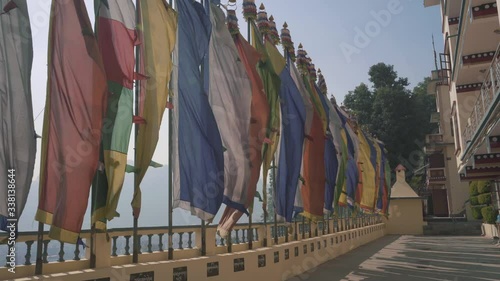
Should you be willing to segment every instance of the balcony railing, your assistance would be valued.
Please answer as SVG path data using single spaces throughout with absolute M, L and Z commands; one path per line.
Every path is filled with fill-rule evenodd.
M 426 135 L 426 144 L 430 144 L 428 145 L 443 143 L 444 139 L 442 134 L 430 134 Z
M 429 182 L 432 183 L 441 182 L 446 181 L 445 169 L 435 169 L 433 170 L 429 170 Z
M 265 225 L 261 223 L 254 223 L 251 228 L 246 224 L 240 224 L 234 227 L 227 240 L 220 238 L 216 233 L 216 226 L 209 226 L 206 230 L 206 240 L 207 256 L 211 255 L 238 252 L 317 237 L 330 234 L 338 233 L 346 237 L 355 229 L 361 230 L 379 225 L 382 221 L 381 216 L 360 214 L 354 217 L 329 218 L 316 224 L 299 220 L 289 225 L 279 223 L 276 226 L 272 223 Z M 42 249 L 43 273 L 48 274 L 79 270 L 90 269 L 90 230 L 82 231 L 81 238 L 88 247 L 65 244 L 56 240 L 44 239 Z M 104 241 L 105 247 L 97 247 L 95 255 L 101 260 L 98 264 L 107 264 L 113 266 L 132 264 L 133 234 L 132 228 L 109 229 L 107 233 L 97 233 L 95 240 Z M 35 275 L 37 232 L 19 232 L 16 241 L 16 251 L 18 255 L 16 259 L 16 275 L 2 275 L 9 266 L 9 258 L 4 262 L 0 262 L 0 281 L 5 277 L 21 278 Z M 139 263 L 146 262 L 168 260 L 168 227 L 143 227 L 138 229 L 139 241 Z M 172 237 L 174 252 L 174 259 L 184 259 L 202 256 L 202 247 L 201 228 L 197 226 L 175 226 Z M 0 245 L 0 256 L 6 257 L 7 245 Z M 0 241 L 5 238 L 6 234 L 0 234 Z M 43 237 L 48 237 L 46 231 Z
M 473 107 L 469 118 L 462 135 L 462 140 L 463 144 L 466 149 L 464 156 L 470 151 L 471 147 L 477 144 L 476 140 L 489 125 L 496 123 L 495 116 L 491 114 L 498 108 L 498 100 L 500 85 L 500 45 L 499 43 L 497 50 L 481 87 L 480 93 Z

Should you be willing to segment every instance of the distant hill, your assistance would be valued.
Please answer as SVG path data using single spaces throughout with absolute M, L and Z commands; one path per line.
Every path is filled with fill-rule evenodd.
M 141 214 L 139 220 L 139 226 L 168 226 L 168 166 L 159 168 L 149 168 L 141 187 L 142 191 L 142 205 Z M 120 217 L 113 219 L 108 226 L 109 229 L 118 228 L 132 227 L 133 223 L 132 215 L 132 211 L 130 203 L 133 195 L 133 174 L 126 174 L 124 185 L 121 195 L 117 210 L 120 214 Z M 34 219 L 38 204 L 38 189 L 39 182 L 37 180 L 32 182 L 31 189 L 25 209 L 19 223 L 19 231 L 37 231 L 38 224 Z M 198 218 L 191 216 L 189 212 L 179 209 L 175 209 L 173 217 L 175 226 L 188 225 L 197 225 L 201 223 Z M 262 213 L 262 206 L 260 202 L 256 201 L 255 208 L 254 221 L 259 221 Z M 84 219 L 83 229 L 90 229 L 90 204 Z M 215 219 L 214 224 L 218 222 L 226 205 L 223 205 Z M 247 216 L 243 216 L 239 223 L 244 223 L 248 222 Z M 262 190 L 262 182 L 260 180 L 258 189 Z

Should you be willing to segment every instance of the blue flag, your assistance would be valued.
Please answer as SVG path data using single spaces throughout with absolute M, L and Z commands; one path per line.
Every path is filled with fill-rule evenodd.
M 276 181 L 275 202 L 275 210 L 278 216 L 287 222 L 291 222 L 294 209 L 294 203 L 301 169 L 305 131 L 306 109 L 301 94 L 290 73 L 289 66 L 291 62 L 288 58 L 287 66 L 280 74 L 281 82 L 280 97 L 281 107 L 282 133 L 279 151 L 278 173 Z
M 178 44 L 174 59 L 178 67 L 174 71 L 174 130 L 173 145 L 174 185 L 174 207 L 180 207 L 189 211 L 203 220 L 211 221 L 219 209 L 223 200 L 224 184 L 224 169 L 223 146 L 215 118 L 209 103 L 207 90 L 208 76 L 208 65 L 202 65 L 208 55 L 212 25 L 209 17 L 202 4 L 195 1 L 185 0 L 178 0 Z
M 339 165 L 337 156 L 337 152 L 334 145 L 333 139 L 333 135 L 328 126 L 327 129 L 325 143 L 325 153 L 324 157 L 325 165 L 325 174 L 326 178 L 325 187 L 325 203 L 324 207 L 326 211 L 333 212 L 333 206 L 337 176 Z M 335 113 L 330 113 L 329 107 L 327 103 L 327 98 L 315 83 L 316 90 L 319 94 L 321 102 L 326 114 L 328 125 L 330 122 L 329 114 L 337 114 Z

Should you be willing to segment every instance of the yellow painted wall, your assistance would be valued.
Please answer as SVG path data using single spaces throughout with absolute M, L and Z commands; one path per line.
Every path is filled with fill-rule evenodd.
M 386 222 L 387 230 L 387 234 L 410 235 L 423 235 L 423 227 L 425 223 L 423 219 L 422 208 L 422 200 L 418 198 L 413 199 L 391 199 L 389 211 L 389 218 Z

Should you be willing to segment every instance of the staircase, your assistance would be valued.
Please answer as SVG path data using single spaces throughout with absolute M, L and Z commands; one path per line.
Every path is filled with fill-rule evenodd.
M 427 220 L 427 224 L 424 228 L 424 235 L 444 235 L 467 236 L 477 236 L 481 235 L 481 221 L 466 221 L 465 219 L 457 218 L 449 218 L 445 219 L 441 219 L 437 220 L 433 219 Z

